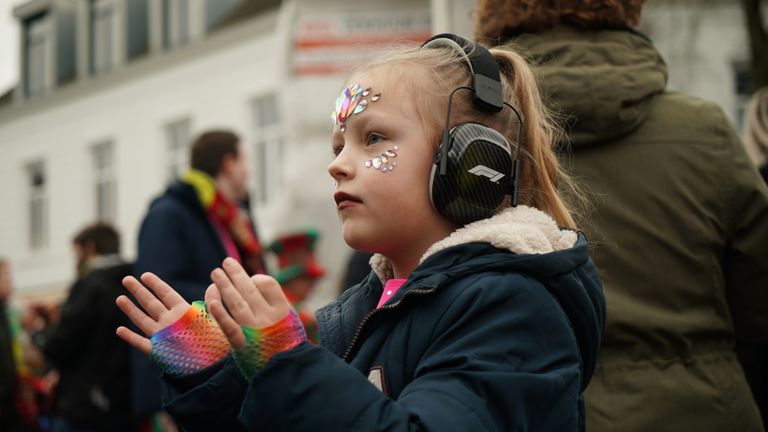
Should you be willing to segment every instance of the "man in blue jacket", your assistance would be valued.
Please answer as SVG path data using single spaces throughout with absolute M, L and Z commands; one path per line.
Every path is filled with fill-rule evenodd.
M 173 182 L 162 195 L 152 202 L 141 226 L 138 243 L 138 254 L 135 269 L 137 276 L 149 271 L 155 273 L 169 283 L 188 301 L 200 300 L 210 282 L 210 272 L 228 256 L 240 261 L 250 274 L 266 273 L 261 248 L 248 204 L 248 162 L 241 149 L 239 137 L 230 131 L 214 130 L 201 133 L 192 144 L 190 163 L 191 169 L 180 179 Z M 159 370 L 142 354 L 133 352 L 135 389 L 134 408 L 139 416 L 145 419 L 160 409 Z

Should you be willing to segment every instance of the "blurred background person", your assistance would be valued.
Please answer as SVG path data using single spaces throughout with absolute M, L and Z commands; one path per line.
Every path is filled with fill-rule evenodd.
M 566 169 L 586 186 L 595 208 L 580 221 L 594 246 L 593 255 L 604 284 L 607 307 L 607 324 L 600 358 L 591 384 L 585 393 L 588 431 L 734 430 L 763 430 L 761 419 L 735 351 L 735 342 L 764 343 L 768 337 L 768 190 L 748 158 L 741 141 L 717 105 L 667 90 L 667 66 L 650 39 L 634 30 L 640 19 L 643 0 L 596 0 L 541 2 L 518 0 L 478 0 L 475 17 L 477 40 L 488 45 L 506 44 L 527 53 L 533 64 L 543 93 L 565 124 L 567 133 L 560 144 L 573 150 L 566 158 Z
M 11 432 L 38 431 L 36 418 L 37 412 L 34 394 L 30 386 L 30 372 L 24 359 L 25 341 L 21 326 L 18 312 L 10 307 L 10 298 L 13 292 L 13 284 L 10 263 L 0 256 L 0 423 L 3 431 Z
M 152 272 L 170 284 L 189 302 L 203 299 L 205 290 L 211 282 L 210 273 L 228 256 L 239 261 L 250 274 L 266 273 L 262 249 L 250 209 L 248 194 L 248 162 L 242 150 L 239 137 L 229 130 L 211 130 L 202 133 L 194 140 L 190 152 L 190 170 L 180 179 L 173 182 L 162 195 L 152 202 L 140 228 L 135 273 L 137 277 L 146 272 Z M 134 405 L 137 415 L 143 419 L 150 419 L 161 409 L 159 376 L 161 371 L 143 354 L 132 351 L 135 390 Z
M 317 323 L 313 312 L 305 308 L 304 303 L 314 290 L 318 280 L 325 275 L 325 269 L 317 262 L 315 254 L 316 245 L 319 235 L 318 231 L 313 228 L 284 234 L 275 239 L 269 246 L 269 250 L 274 253 L 277 259 L 278 268 L 273 277 L 279 282 L 287 298 L 299 315 L 309 340 L 315 344 L 319 342 Z
M 768 86 L 756 92 L 749 101 L 745 113 L 745 121 L 743 133 L 744 141 L 748 153 L 752 161 L 759 170 L 764 180 L 768 183 Z M 748 381 L 751 387 L 756 401 L 760 410 L 764 425 L 768 422 L 768 343 L 756 344 L 750 344 L 742 342 L 736 346 Z
M 120 242 L 118 232 L 111 226 L 101 222 L 86 227 L 75 235 L 73 244 L 76 260 L 77 279 L 70 288 L 68 296 L 62 307 L 61 318 L 42 347 L 46 358 L 59 377 L 54 390 L 52 432 L 100 431 L 136 431 L 131 408 L 130 350 L 113 334 L 116 326 L 129 324 L 125 318 L 114 305 L 115 299 L 123 292 L 121 280 L 132 273 L 132 265 L 123 261 L 120 256 Z

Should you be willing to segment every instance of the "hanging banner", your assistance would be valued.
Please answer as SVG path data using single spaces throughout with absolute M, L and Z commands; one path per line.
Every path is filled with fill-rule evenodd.
M 403 46 L 417 46 L 431 36 L 431 22 L 429 8 L 419 9 L 342 11 L 334 12 L 299 12 L 293 44 L 293 59 L 292 64 L 294 74 L 301 76 L 343 74 L 385 50 Z

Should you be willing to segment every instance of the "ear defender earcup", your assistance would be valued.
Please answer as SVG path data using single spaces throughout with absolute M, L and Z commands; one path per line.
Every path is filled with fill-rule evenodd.
M 468 223 L 494 215 L 502 206 L 505 196 L 510 194 L 512 178 L 512 156 L 510 146 L 504 136 L 492 128 L 476 123 L 469 122 L 457 125 L 450 131 L 447 142 L 443 142 L 435 158 L 430 175 L 430 199 L 434 207 L 441 215 L 462 226 Z M 445 174 L 440 175 L 441 163 L 446 163 Z M 448 155 L 441 154 L 448 149 Z
M 433 163 L 429 183 L 429 192 L 432 205 L 443 216 L 461 226 L 492 216 L 500 210 L 506 196 L 511 195 L 510 206 L 515 207 L 518 203 L 518 187 L 521 164 L 518 147 L 522 141 L 523 120 L 518 109 L 503 100 L 503 92 L 499 69 L 495 59 L 486 48 L 454 34 L 444 33 L 432 37 L 421 46 L 425 49 L 446 47 L 462 53 L 472 80 L 472 87 L 462 86 L 456 88 L 450 93 L 440 148 Z M 502 134 L 491 128 L 478 123 L 468 122 L 456 125 L 449 131 L 453 95 L 460 90 L 471 91 L 474 108 L 483 113 L 496 114 L 506 106 L 513 111 L 518 121 L 518 133 L 513 159 L 511 146 Z

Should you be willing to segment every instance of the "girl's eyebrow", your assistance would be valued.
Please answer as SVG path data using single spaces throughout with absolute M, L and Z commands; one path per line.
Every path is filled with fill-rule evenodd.
M 363 128 L 375 126 L 380 127 L 387 124 L 389 120 L 389 116 L 387 114 L 380 111 L 375 111 L 371 112 L 367 110 L 358 114 L 353 118 L 347 120 L 347 132 L 349 132 L 350 126 L 350 122 L 354 121 L 352 128 Z
M 331 147 L 334 149 L 341 147 L 345 144 L 345 135 L 357 130 L 360 129 L 375 127 L 384 127 L 381 125 L 386 125 L 388 121 L 388 116 L 379 110 L 373 111 L 366 110 L 348 119 L 343 123 L 347 126 L 345 132 L 341 132 L 338 124 L 334 124 L 333 131 L 331 137 Z

